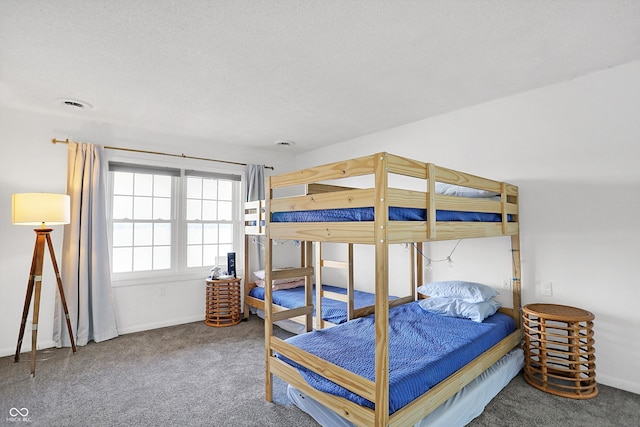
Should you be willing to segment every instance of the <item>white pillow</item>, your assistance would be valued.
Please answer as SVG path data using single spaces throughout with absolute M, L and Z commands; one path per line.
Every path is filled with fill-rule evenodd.
M 436 182 L 436 193 L 444 195 L 464 197 L 475 198 L 488 198 L 500 195 L 499 193 L 467 187 L 456 185 L 444 183 Z
M 284 279 L 274 280 L 271 288 L 275 291 L 277 290 L 290 289 L 303 286 L 306 284 L 304 278 L 298 278 L 294 279 Z M 265 281 L 261 279 L 256 281 L 256 285 L 264 288 Z
M 466 318 L 476 322 L 481 322 L 486 318 L 496 313 L 502 304 L 497 301 L 491 300 L 475 303 L 471 303 L 462 299 L 457 298 L 437 297 L 420 300 L 419 304 L 424 310 L 438 314 L 451 317 Z
M 263 270 L 258 270 L 260 271 L 255 271 L 254 274 L 258 280 L 264 280 L 265 276 L 265 271 Z
M 474 282 L 458 281 L 441 281 L 437 282 L 432 282 L 421 285 L 417 290 L 420 294 L 431 297 L 447 297 L 463 299 L 468 302 L 480 302 L 487 301 L 500 294 L 496 290 L 486 285 Z

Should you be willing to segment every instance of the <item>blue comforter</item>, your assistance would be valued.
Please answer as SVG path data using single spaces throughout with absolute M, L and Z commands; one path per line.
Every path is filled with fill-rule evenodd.
M 480 323 L 465 319 L 447 317 L 425 311 L 415 302 L 390 309 L 389 347 L 390 385 L 390 414 L 401 408 L 465 365 L 516 329 L 512 317 L 498 313 Z M 329 329 L 319 330 L 289 338 L 287 341 L 307 351 L 370 380 L 375 381 L 375 327 L 374 316 L 366 316 Z M 310 385 L 321 391 L 343 397 L 362 405 L 373 408 L 373 403 L 284 358 L 282 359 L 299 368 L 301 374 Z
M 273 303 L 284 307 L 291 308 L 305 306 L 304 286 L 301 287 L 274 291 L 272 294 Z M 322 318 L 326 321 L 336 324 L 344 323 L 347 319 L 347 303 L 327 298 L 322 298 Z M 375 294 L 358 291 L 354 291 L 354 304 L 355 308 L 363 307 L 375 304 Z M 256 287 L 249 292 L 249 295 L 259 299 L 264 300 L 264 288 Z M 328 285 L 323 285 L 323 290 L 344 294 L 348 293 L 346 288 L 337 287 Z M 312 297 L 315 306 L 315 285 Z
M 374 221 L 374 207 L 364 207 L 362 208 L 352 208 L 296 211 L 286 212 L 273 212 L 271 218 L 271 222 L 332 222 L 355 221 Z M 501 215 L 493 213 L 472 212 L 437 210 L 436 215 L 436 221 L 497 222 L 501 222 Z M 393 221 L 427 221 L 427 209 L 411 208 L 389 207 L 389 219 Z M 512 216 L 509 216 L 509 222 Z

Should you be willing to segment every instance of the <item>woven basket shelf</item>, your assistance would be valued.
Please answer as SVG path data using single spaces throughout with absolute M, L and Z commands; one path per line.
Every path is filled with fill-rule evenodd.
M 207 279 L 206 284 L 206 303 L 205 324 L 209 326 L 219 327 L 226 326 L 231 326 L 237 324 L 241 321 L 241 278 L 220 279 Z
M 593 314 L 585 310 L 568 306 L 552 304 L 530 304 L 523 307 L 523 323 L 525 334 L 525 360 L 524 377 L 527 382 L 538 389 L 560 396 L 577 399 L 587 399 L 595 397 L 598 393 L 595 377 L 595 354 L 593 334 Z

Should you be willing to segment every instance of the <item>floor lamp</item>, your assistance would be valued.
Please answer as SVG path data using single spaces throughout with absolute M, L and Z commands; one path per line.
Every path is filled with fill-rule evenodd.
M 45 193 L 22 193 L 12 195 L 12 223 L 20 225 L 38 225 L 42 227 L 34 229 L 36 237 L 22 318 L 14 361 L 18 362 L 26 325 L 28 313 L 32 297 L 34 295 L 32 329 L 31 366 L 31 377 L 35 376 L 36 355 L 39 312 L 45 244 L 46 243 L 48 247 L 57 281 L 57 285 L 64 311 L 73 352 L 77 352 L 74 339 L 60 274 L 56 260 L 50 234 L 53 230 L 45 226 L 66 224 L 70 223 L 70 200 L 69 195 Z

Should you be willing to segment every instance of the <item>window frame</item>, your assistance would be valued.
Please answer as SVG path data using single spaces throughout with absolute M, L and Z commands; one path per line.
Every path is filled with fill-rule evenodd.
M 236 176 L 241 178 L 233 183 L 232 224 L 234 225 L 233 238 L 233 247 L 236 253 L 236 259 L 241 259 L 244 255 L 243 203 L 245 182 L 244 169 L 236 166 L 224 167 L 200 160 L 182 159 L 177 166 L 175 160 L 171 162 L 156 155 L 130 152 L 118 153 L 112 152 L 105 155 L 106 193 L 107 222 L 109 245 L 109 261 L 113 257 L 113 175 L 109 170 L 109 163 L 123 163 L 150 169 L 172 168 L 180 170 L 180 176 L 172 179 L 172 205 L 171 256 L 171 268 L 167 269 L 124 272 L 114 273 L 110 262 L 111 279 L 113 287 L 168 283 L 180 280 L 203 279 L 208 275 L 211 266 L 187 267 L 187 231 L 188 223 L 186 219 L 187 173 L 199 172 L 207 176 Z

